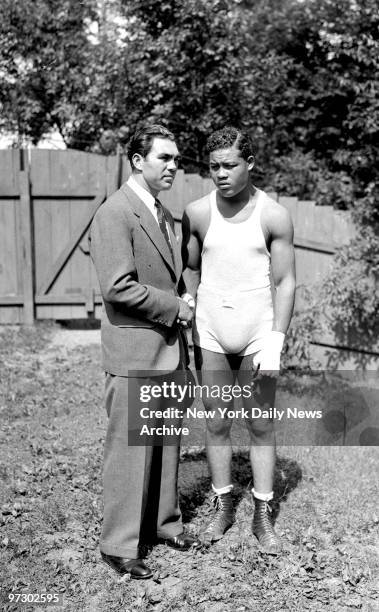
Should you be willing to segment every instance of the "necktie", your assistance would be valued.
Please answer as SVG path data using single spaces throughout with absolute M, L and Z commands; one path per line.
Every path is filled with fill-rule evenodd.
M 155 206 L 157 211 L 157 215 L 159 226 L 164 236 L 170 251 L 172 258 L 173 262 L 174 260 L 173 252 L 169 236 L 166 222 L 166 218 L 165 213 L 163 207 L 161 203 L 158 199 L 155 199 Z

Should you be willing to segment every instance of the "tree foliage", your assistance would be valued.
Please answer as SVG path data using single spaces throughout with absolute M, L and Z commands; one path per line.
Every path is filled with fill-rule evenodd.
M 0 95 L 1 113 L 0 126 L 5 130 L 15 131 L 21 136 L 28 136 L 36 143 L 43 133 L 53 126 L 57 126 L 65 136 L 78 110 L 85 100 L 88 76 L 90 70 L 92 49 L 86 33 L 86 23 L 95 17 L 94 1 L 78 2 L 71 0 L 0 0 L 0 35 L 1 39 L 0 54 Z
M 257 148 L 257 181 L 274 189 L 343 208 L 350 207 L 357 197 L 363 197 L 368 184 L 377 179 L 379 107 L 378 83 L 379 49 L 378 36 L 379 14 L 377 0 L 209 0 L 83 0 L 0 0 L 0 69 L 3 127 L 13 128 L 37 141 L 46 129 L 57 125 L 69 146 L 93 150 L 103 130 L 133 129 L 135 125 L 146 120 L 160 120 L 177 133 L 187 168 L 201 168 L 204 160 L 204 144 L 208 132 L 228 123 L 243 127 L 253 134 Z M 97 27 L 97 35 L 89 36 L 91 25 Z
M 169 2 L 138 0 L 132 3 L 122 2 L 129 24 L 133 23 L 133 39 L 129 41 L 131 82 L 132 88 L 138 102 L 136 121 L 161 121 L 176 132 L 184 155 L 199 164 L 204 158 L 204 147 L 207 133 L 225 123 L 240 124 L 243 95 L 243 76 L 247 66 L 244 57 L 247 53 L 243 30 L 243 24 L 240 12 L 229 10 L 227 3 L 223 1 L 205 2 L 201 0 L 173 0 Z
M 314 178 L 312 187 L 321 202 L 344 208 L 352 204 L 355 197 L 362 197 L 368 183 L 378 177 L 378 154 L 379 104 L 378 83 L 379 53 L 378 31 L 379 19 L 378 4 L 376 0 L 363 0 L 357 3 L 350 0 L 324 1 L 309 0 L 303 3 L 287 2 L 287 10 L 283 16 L 268 12 L 272 24 L 269 28 L 271 43 L 276 45 L 277 52 L 291 58 L 292 64 L 287 77 L 291 92 L 285 96 L 287 103 L 284 108 L 276 108 L 275 115 L 283 122 L 284 130 L 275 130 L 275 141 L 290 133 L 287 149 L 282 141 L 276 145 L 275 155 L 290 154 L 310 156 L 310 161 L 304 165 Z M 314 164 L 325 174 L 325 184 L 317 174 Z

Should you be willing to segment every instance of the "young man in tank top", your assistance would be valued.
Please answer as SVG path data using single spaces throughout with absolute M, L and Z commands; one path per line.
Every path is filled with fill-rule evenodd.
M 188 205 L 183 217 L 183 260 L 188 269 L 188 290 L 196 304 L 194 336 L 196 366 L 203 386 L 251 385 L 253 370 L 257 375 L 252 397 L 242 398 L 247 415 L 253 415 L 252 407 L 274 407 L 276 380 L 280 367 L 280 355 L 293 310 L 295 290 L 295 272 L 292 223 L 288 211 L 251 184 L 250 175 L 254 162 L 251 138 L 234 128 L 227 127 L 212 134 L 207 143 L 211 176 L 217 188 L 210 194 Z M 205 543 L 219 540 L 234 521 L 231 473 L 232 450 L 230 440 L 231 419 L 219 410 L 221 400 L 202 395 L 205 409 L 214 411 L 214 417 L 207 419 L 206 445 L 214 495 L 215 511 L 209 524 L 204 525 L 200 535 Z M 276 454 L 273 418 L 246 418 L 251 444 L 250 455 L 254 487 L 252 491 L 255 507 L 252 530 L 263 552 L 278 555 L 282 544 L 274 529 L 272 517 L 273 481 Z M 222 408 L 233 409 L 232 401 L 222 403 Z

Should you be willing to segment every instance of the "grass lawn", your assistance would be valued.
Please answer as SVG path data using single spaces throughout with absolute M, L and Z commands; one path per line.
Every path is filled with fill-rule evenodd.
M 204 551 L 180 553 L 160 545 L 149 552 L 148 563 L 155 571 L 154 580 L 138 582 L 119 578 L 99 560 L 98 542 L 102 513 L 101 467 L 106 420 L 102 405 L 103 379 L 98 345 L 76 346 L 63 349 L 50 342 L 58 327 L 38 324 L 34 329 L 1 328 L 0 333 L 0 570 L 1 579 L 0 610 L 21 610 L 20 604 L 9 604 L 8 593 L 59 593 L 63 595 L 63 609 L 69 611 L 194 611 L 203 612 L 359 610 L 367 612 L 379 610 L 378 559 L 378 447 L 304 446 L 279 446 L 275 490 L 281 502 L 276 527 L 285 542 L 285 552 L 278 558 L 262 557 L 253 541 L 250 532 L 253 505 L 249 492 L 251 477 L 246 451 L 236 449 L 233 465 L 238 512 L 236 524 L 219 543 Z M 204 453 L 184 448 L 180 469 L 180 489 L 182 509 L 188 529 L 195 534 L 209 513 L 208 494 L 210 484 Z M 24 606 L 23 610 L 47 609 L 34 605 Z

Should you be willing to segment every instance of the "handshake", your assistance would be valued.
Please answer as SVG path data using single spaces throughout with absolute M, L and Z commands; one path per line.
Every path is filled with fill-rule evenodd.
M 195 300 L 190 294 L 186 293 L 180 298 L 178 298 L 179 304 L 179 309 L 177 319 L 178 324 L 185 328 L 190 327 L 194 312 L 195 306 Z

